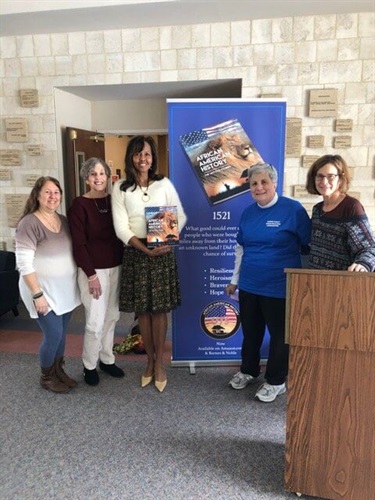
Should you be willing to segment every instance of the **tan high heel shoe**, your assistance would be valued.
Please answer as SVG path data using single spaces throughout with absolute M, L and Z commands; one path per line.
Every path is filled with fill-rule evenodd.
M 165 381 L 159 381 L 155 380 L 155 387 L 160 391 L 158 392 L 163 392 L 167 384 L 167 379 L 163 380 Z
M 141 387 L 143 388 L 147 386 L 152 382 L 153 378 L 153 376 L 143 376 L 142 374 L 141 379 Z

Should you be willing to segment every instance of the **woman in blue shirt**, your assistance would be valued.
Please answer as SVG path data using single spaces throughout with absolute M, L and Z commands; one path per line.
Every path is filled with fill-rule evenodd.
M 257 164 L 249 169 L 250 192 L 255 202 L 247 207 L 241 216 L 237 241 L 235 267 L 231 282 L 226 288 L 228 295 L 233 294 L 238 286 L 241 323 L 244 338 L 241 352 L 242 362 L 240 371 L 234 375 L 229 384 L 236 389 L 242 389 L 250 383 L 255 382 L 260 374 L 260 350 L 267 325 L 270 336 L 269 352 L 266 370 L 264 375 L 266 382 L 261 385 L 255 397 L 264 402 L 274 401 L 278 395 L 286 391 L 285 383 L 288 369 L 288 345 L 284 342 L 285 330 L 285 309 L 286 281 L 285 268 L 301 268 L 301 248 L 310 244 L 311 224 L 307 213 L 303 206 L 297 201 L 278 195 L 276 191 L 278 176 L 277 170 L 270 164 Z

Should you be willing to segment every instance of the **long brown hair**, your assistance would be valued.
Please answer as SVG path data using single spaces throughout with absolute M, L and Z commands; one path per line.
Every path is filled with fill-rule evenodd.
M 56 178 L 49 176 L 44 176 L 37 179 L 26 203 L 20 220 L 30 213 L 34 213 L 39 207 L 39 202 L 38 198 L 42 189 L 45 184 L 49 181 L 53 182 L 59 189 L 61 196 L 63 193 L 60 183 Z

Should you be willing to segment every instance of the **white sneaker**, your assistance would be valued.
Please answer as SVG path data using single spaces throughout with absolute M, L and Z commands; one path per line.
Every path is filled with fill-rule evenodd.
M 257 377 L 252 377 L 251 375 L 245 374 L 240 371 L 239 370 L 232 378 L 229 383 L 230 386 L 235 389 L 243 389 L 249 384 L 257 380 Z
M 286 384 L 284 383 L 280 385 L 271 385 L 266 382 L 260 386 L 260 387 L 256 393 L 255 398 L 258 398 L 260 401 L 265 402 L 271 402 L 275 400 L 278 395 L 283 394 L 286 392 Z

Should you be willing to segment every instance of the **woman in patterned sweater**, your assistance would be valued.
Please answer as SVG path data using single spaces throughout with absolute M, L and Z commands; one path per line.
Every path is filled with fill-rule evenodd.
M 368 272 L 375 271 L 375 240 L 366 214 L 360 202 L 347 194 L 350 182 L 350 177 L 348 167 L 344 159 L 338 155 L 324 155 L 313 163 L 308 172 L 306 187 L 309 193 L 323 196 L 323 201 L 313 207 L 312 218 L 312 228 L 311 247 L 309 261 L 309 267 L 314 269 L 343 270 L 362 272 Z

